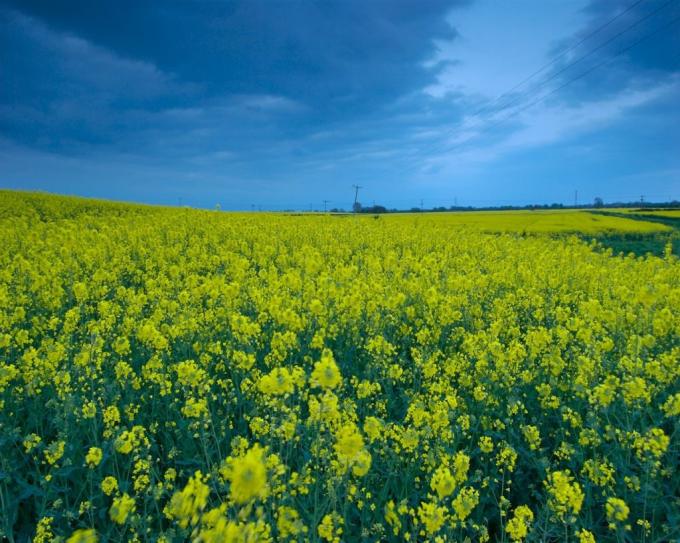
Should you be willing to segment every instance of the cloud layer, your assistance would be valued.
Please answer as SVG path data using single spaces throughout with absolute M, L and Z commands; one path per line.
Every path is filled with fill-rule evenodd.
M 634 192 L 636 178 L 661 194 L 680 190 L 674 173 L 680 166 L 671 149 L 678 144 L 680 49 L 677 27 L 668 26 L 680 13 L 676 5 L 654 0 L 629 9 L 602 31 L 593 33 L 629 4 L 602 0 L 564 4 L 555 9 L 526 1 L 512 8 L 487 1 L 271 2 L 227 2 L 160 4 L 148 1 L 112 3 L 25 1 L 0 3 L 0 184 L 163 203 L 182 202 L 209 207 L 219 202 L 226 208 L 319 206 L 323 198 L 347 207 L 353 182 L 365 185 L 364 198 L 404 208 L 423 198 L 434 206 L 488 201 L 564 201 L 576 183 L 583 192 L 613 197 L 624 176 Z M 494 99 L 535 69 L 566 50 L 549 68 L 499 101 Z M 622 54 L 617 52 L 665 25 L 669 27 Z M 658 135 L 653 146 L 645 142 L 644 135 Z M 593 73 L 577 81 L 570 80 L 591 68 Z M 614 157 L 618 162 L 609 165 L 597 157 Z M 631 128 L 627 138 L 620 137 L 623 126 Z M 628 156 L 631 147 L 639 150 L 637 158 Z M 591 34 L 579 47 L 572 46 Z

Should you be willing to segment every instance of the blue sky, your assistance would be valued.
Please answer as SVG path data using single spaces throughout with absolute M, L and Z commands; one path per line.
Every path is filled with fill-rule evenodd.
M 576 189 L 581 203 L 600 195 L 606 201 L 680 199 L 680 0 L 588 0 L 280 1 L 207 2 L 0 0 L 0 186 L 156 203 L 244 209 L 320 208 L 327 199 L 330 206 L 350 207 L 355 183 L 362 186 L 359 201 L 392 207 L 478 205 L 573 202 Z M 553 62 L 524 85 L 506 93 L 548 62 Z

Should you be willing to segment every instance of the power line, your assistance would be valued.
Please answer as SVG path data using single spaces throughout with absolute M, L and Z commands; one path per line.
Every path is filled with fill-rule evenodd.
M 535 104 L 554 94 L 574 82 L 579 80 L 588 75 L 597 69 L 609 63 L 616 58 L 627 52 L 639 44 L 660 33 L 680 20 L 680 15 L 671 20 L 666 24 L 637 40 L 624 48 L 621 49 L 612 56 L 607 58 L 559 86 L 548 93 L 527 104 L 515 112 L 521 112 Z M 512 113 L 511 115 L 502 120 L 512 117 Z
M 522 86 L 539 74 L 554 64 L 568 53 L 574 50 L 591 38 L 606 28 L 611 24 L 640 4 L 644 0 L 637 0 L 624 10 L 608 20 L 603 24 L 563 51 L 512 87 L 493 100 L 492 105 Z M 472 115 L 475 116 L 489 108 L 489 106 L 486 106 Z
M 617 19 L 638 5 L 642 1 L 640 0 L 630 6 L 623 12 L 611 19 L 577 43 L 534 72 L 523 81 L 501 95 L 488 106 L 468 117 L 473 119 L 486 111 L 496 115 L 505 111 L 519 102 L 527 98 L 529 92 L 533 92 L 543 87 L 570 68 L 582 61 L 611 43 L 640 24 L 658 13 L 676 0 L 668 0 L 654 10 L 626 27 L 593 49 L 564 66 L 559 70 L 553 73 L 546 79 L 539 82 L 528 91 L 517 96 L 512 100 L 501 107 L 494 110 L 492 107 L 494 103 L 498 101 L 545 69 L 556 62 L 569 51 L 574 49 Z M 452 134 L 462 129 L 458 127 L 452 131 L 447 134 Z M 483 116 L 481 120 L 483 122 L 487 116 Z M 480 123 L 472 125 L 472 129 Z
M 669 0 L 653 11 L 644 16 L 611 37 L 596 47 L 552 74 L 549 78 L 540 82 L 536 88 L 542 87 L 563 73 L 568 69 L 572 67 L 614 41 L 627 32 L 628 32 L 659 12 L 667 6 L 676 0 Z
M 671 19 L 667 24 L 660 27 L 624 48 L 621 49 L 613 55 L 607 58 L 547 93 L 513 111 L 508 115 L 491 124 L 486 126 L 484 130 L 495 127 L 540 102 L 571 84 L 585 77 L 597 69 L 607 64 L 646 40 L 660 33 L 680 20 L 680 16 Z M 442 150 L 449 152 L 462 146 L 468 141 L 465 141 L 453 147 Z

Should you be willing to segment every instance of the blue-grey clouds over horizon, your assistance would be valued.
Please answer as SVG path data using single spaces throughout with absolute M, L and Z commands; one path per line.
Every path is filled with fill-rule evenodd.
M 398 207 L 449 205 L 571 202 L 577 189 L 583 202 L 599 195 L 609 201 L 633 199 L 640 194 L 655 200 L 680 197 L 680 0 L 579 0 L 560 2 L 470 0 L 466 1 L 218 2 L 134 2 L 40 1 L 0 1 L 0 186 L 149 202 L 240 209 L 320 206 L 324 198 L 333 206 L 349 207 L 354 183 L 362 185 L 360 201 Z M 552 59 L 557 60 L 523 86 L 503 94 Z M 597 33 L 593 32 L 619 13 L 618 18 Z

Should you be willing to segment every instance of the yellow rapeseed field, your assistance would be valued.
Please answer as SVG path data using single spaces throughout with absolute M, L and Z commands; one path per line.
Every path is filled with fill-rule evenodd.
M 341 541 L 666 542 L 680 539 L 680 261 L 668 251 L 665 257 L 611 256 L 567 232 L 652 231 L 666 226 L 586 213 L 435 214 L 370 217 L 311 215 L 244 214 L 128 205 L 41 195 L 0 192 L 0 538 L 10 542 L 174 542 Z
M 549 211 L 543 210 L 534 211 L 480 211 L 447 213 L 442 216 L 435 214 L 423 215 L 420 221 L 434 220 L 440 224 L 452 227 L 461 227 L 491 232 L 559 233 L 598 234 L 614 233 L 619 234 L 669 232 L 671 228 L 662 224 L 651 222 L 629 220 L 629 219 L 584 211 L 562 210 Z M 407 221 L 412 221 L 414 215 L 399 215 Z M 399 220 L 396 216 L 390 220 Z

